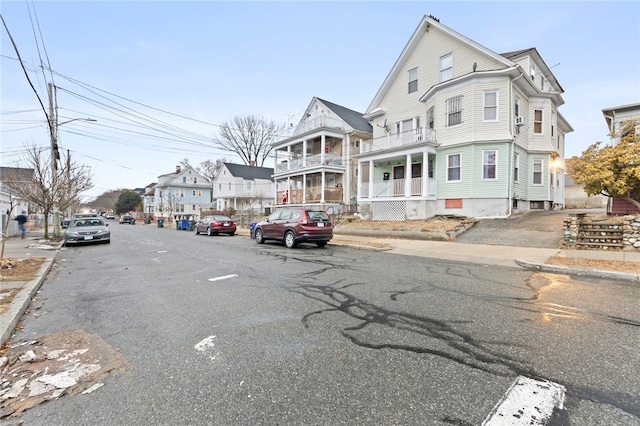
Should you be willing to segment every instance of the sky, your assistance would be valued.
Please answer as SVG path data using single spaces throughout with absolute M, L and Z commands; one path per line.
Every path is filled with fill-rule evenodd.
M 410 1 L 274 1 L 47 1 L 3 0 L 0 4 L 2 18 L 0 63 L 0 166 L 23 167 L 27 147 L 51 147 L 45 112 L 49 109 L 48 83 L 55 84 L 60 148 L 71 155 L 72 161 L 90 167 L 95 187 L 83 194 L 83 202 L 111 190 L 141 188 L 157 181 L 157 176 L 172 172 L 185 158 L 194 167 L 206 160 L 225 158 L 231 162 L 242 163 L 235 154 L 221 150 L 215 142 L 220 125 L 236 116 L 254 115 L 289 127 L 296 124 L 314 96 L 364 113 L 424 15 L 433 15 L 446 26 L 497 53 L 536 47 L 564 90 L 564 104 L 559 110 L 575 130 L 566 136 L 566 158 L 580 154 L 595 141 L 609 141 L 602 109 L 640 102 L 640 1 Z M 24 71 L 8 34 L 10 33 L 24 65 Z

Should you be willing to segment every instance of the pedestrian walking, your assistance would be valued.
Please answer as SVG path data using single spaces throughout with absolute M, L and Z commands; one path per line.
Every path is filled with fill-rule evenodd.
M 22 210 L 22 214 L 18 215 L 15 219 L 18 223 L 19 229 L 21 233 L 21 237 L 23 240 L 26 236 L 26 224 L 28 221 L 28 216 L 26 215 L 26 211 Z

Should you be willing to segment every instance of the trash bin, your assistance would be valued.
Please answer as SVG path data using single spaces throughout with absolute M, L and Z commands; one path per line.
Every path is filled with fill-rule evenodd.
M 149 224 L 151 223 L 151 219 L 147 217 L 147 218 L 144 219 L 144 224 Z
M 188 220 L 187 223 L 187 231 L 193 231 L 194 229 L 194 221 L 192 220 Z
M 177 220 L 175 221 L 176 225 L 176 230 L 181 230 L 181 221 L 179 220 Z
M 257 222 L 254 222 L 250 224 L 250 237 L 251 239 L 255 239 L 255 228 L 257 224 Z
M 187 220 L 185 219 L 184 218 L 181 222 L 182 231 L 183 230 L 187 230 Z
M 163 228 L 164 224 L 164 219 L 159 219 L 161 218 L 157 219 L 157 227 L 159 228 Z

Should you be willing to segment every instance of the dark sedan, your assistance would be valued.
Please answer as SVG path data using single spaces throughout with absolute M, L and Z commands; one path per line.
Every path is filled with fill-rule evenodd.
M 93 218 L 81 218 L 73 219 L 69 224 L 64 233 L 64 245 L 66 246 L 90 243 L 110 243 L 110 231 L 107 223 L 106 225 L 102 218 L 95 217 Z
M 230 217 L 221 215 L 213 215 L 211 216 L 206 216 L 199 220 L 194 226 L 195 234 L 205 233 L 210 236 L 221 234 L 228 234 L 232 237 L 236 231 L 236 224 Z

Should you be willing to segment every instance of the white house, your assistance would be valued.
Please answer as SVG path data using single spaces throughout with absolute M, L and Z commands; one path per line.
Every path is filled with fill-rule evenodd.
M 614 135 L 618 135 L 624 122 L 628 120 L 633 120 L 640 121 L 640 103 L 633 104 L 629 104 L 606 108 L 602 110 L 603 115 L 604 117 L 610 134 Z M 615 145 L 618 141 L 618 136 L 611 137 L 612 144 Z M 636 131 L 640 134 L 640 129 Z
M 273 206 L 275 189 L 272 177 L 273 168 L 252 166 L 230 163 L 224 163 L 214 180 L 213 185 L 213 207 L 221 211 L 231 207 L 239 213 L 256 213 L 260 214 Z
M 160 218 L 165 219 L 190 219 L 195 220 L 199 219 L 203 206 L 209 204 L 211 199 L 211 185 L 209 181 L 192 167 L 181 168 L 181 166 L 176 166 L 175 172 L 158 176 L 158 183 L 146 187 L 143 197 L 145 216 L 151 215 L 156 219 Z
M 355 210 L 357 188 L 355 175 L 356 171 L 353 155 L 360 153 L 361 141 L 372 137 L 372 125 L 363 118 L 363 114 L 319 98 L 313 97 L 291 137 L 284 139 L 273 144 L 276 164 L 273 176 L 276 184 L 276 204 L 281 205 L 286 204 L 310 207 L 317 206 L 326 210 L 330 213 Z
M 373 137 L 363 142 L 357 155 L 357 197 L 359 212 L 365 217 L 375 220 L 400 220 L 425 218 L 437 215 L 457 215 L 473 217 L 504 217 L 521 210 L 561 208 L 564 203 L 564 167 L 565 135 L 573 130 L 560 113 L 563 89 L 535 48 L 498 54 L 449 28 L 431 16 L 424 16 L 363 115 L 372 123 Z
M 0 195 L 1 229 L 4 230 L 7 224 L 7 236 L 17 235 L 18 231 L 17 222 L 11 220 L 23 211 L 29 212 L 29 203 L 17 197 L 7 184 L 9 181 L 19 183 L 28 184 L 32 182 L 34 173 L 33 169 L 27 168 L 0 167 Z

